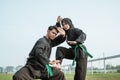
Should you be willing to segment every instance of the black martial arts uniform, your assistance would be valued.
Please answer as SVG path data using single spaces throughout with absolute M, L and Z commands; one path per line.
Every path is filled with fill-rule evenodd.
M 64 39 L 63 40 L 63 36 L 60 35 L 53 40 L 49 40 L 45 37 L 41 38 L 37 41 L 29 55 L 29 59 L 28 57 L 26 65 L 14 74 L 13 79 L 14 80 L 31 80 L 35 79 L 50 80 L 65 80 L 64 73 L 59 70 L 53 69 L 52 67 L 53 75 L 52 77 L 49 76 L 45 65 L 49 63 L 50 60 L 49 60 L 51 52 L 51 48 L 58 45 L 58 44 L 62 43 Z
M 85 80 L 86 75 L 87 63 L 87 55 L 85 55 L 81 48 L 77 48 L 76 53 L 76 57 L 75 61 L 76 59 L 76 64 L 75 73 L 74 80 Z M 76 41 L 78 46 L 80 44 L 81 44 L 85 43 L 84 42 L 86 39 L 86 35 L 81 29 L 75 28 L 74 27 L 70 19 L 66 18 L 64 20 L 70 25 L 70 29 L 68 30 L 66 30 L 66 42 L 69 41 Z M 69 44 L 68 42 L 68 45 L 70 45 L 70 48 L 62 47 L 57 47 L 56 56 L 56 58 L 57 60 L 61 60 L 61 63 L 63 58 L 68 59 L 72 59 L 73 60 L 75 56 L 75 46 L 77 45 L 73 45 Z M 58 24 L 57 22 L 57 26 L 60 26 L 59 22 Z M 85 49 L 85 46 L 83 45 L 84 47 Z

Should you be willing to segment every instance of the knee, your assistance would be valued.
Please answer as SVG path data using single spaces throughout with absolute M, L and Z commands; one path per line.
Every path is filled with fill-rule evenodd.
M 61 71 L 60 70 L 59 77 L 60 75 L 60 80 L 65 80 L 65 76 L 63 72 Z
M 64 76 L 64 74 L 61 70 L 59 73 L 60 76 Z
M 21 73 L 17 72 L 13 75 L 13 80 L 23 80 L 23 75 L 25 74 L 19 74 Z
M 15 73 L 13 76 L 13 80 L 21 80 L 21 76 L 19 74 Z

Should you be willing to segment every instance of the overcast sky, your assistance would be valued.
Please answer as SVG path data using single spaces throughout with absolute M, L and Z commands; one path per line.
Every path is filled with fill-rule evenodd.
M 89 52 L 95 57 L 93 58 L 98 58 L 103 57 L 103 52 L 105 56 L 110 56 L 120 54 L 120 25 L 120 0 L 0 0 L 0 66 L 7 66 L 11 65 L 15 66 L 20 65 L 24 65 L 28 56 L 28 55 L 36 41 L 41 37 L 42 37 L 47 34 L 46 33 L 48 26 L 53 25 L 55 24 L 57 16 L 62 16 L 62 18 L 69 17 L 73 22 L 74 26 L 83 30 L 87 35 L 87 39 L 85 43 L 84 43 L 87 47 Z M 55 54 L 56 48 L 53 48 L 52 54 L 51 56 L 51 60 L 55 59 Z M 66 60 L 65 59 L 63 64 L 71 64 Z M 61 46 L 63 46 L 68 47 L 66 43 L 61 44 Z M 116 64 L 119 64 L 119 61 L 115 61 Z

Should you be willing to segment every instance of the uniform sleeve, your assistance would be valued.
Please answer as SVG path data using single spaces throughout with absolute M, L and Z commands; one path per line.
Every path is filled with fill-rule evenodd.
M 75 30 L 77 31 L 75 31 L 78 37 L 77 36 L 76 42 L 79 44 L 84 43 L 84 42 L 86 39 L 86 35 L 82 30 L 78 29 Z
M 60 22 L 56 22 L 56 26 L 59 27 L 61 27 Z
M 51 46 L 54 47 L 60 44 L 65 41 L 66 37 L 61 36 L 63 35 L 58 35 L 53 41 L 52 39 Z M 61 26 L 60 22 L 56 22 L 56 26 L 58 27 L 62 27 Z
M 51 43 L 52 47 L 53 47 L 58 45 L 64 42 L 66 38 L 66 37 L 61 36 L 63 35 L 58 35 L 54 40 L 53 39 Z
M 39 41 L 36 45 L 35 50 L 35 56 L 36 56 L 38 61 L 43 65 L 45 66 L 45 65 L 49 63 L 49 61 L 50 61 L 48 57 L 45 53 L 44 51 L 46 50 L 44 43 L 40 42 Z

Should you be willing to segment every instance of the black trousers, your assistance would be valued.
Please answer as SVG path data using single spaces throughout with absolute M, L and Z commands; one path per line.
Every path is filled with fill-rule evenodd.
M 41 71 L 35 70 L 30 66 L 28 65 L 23 67 L 13 75 L 13 80 L 32 80 L 36 79 L 49 80 L 66 80 L 63 72 L 59 71 L 61 70 L 52 69 L 53 73 L 53 76 L 52 77 L 48 77 L 48 75 L 47 71 Z
M 83 53 L 81 49 L 77 49 L 76 60 L 76 66 L 75 71 L 74 80 L 85 80 L 86 76 L 87 62 L 87 56 Z M 61 61 L 61 63 L 64 58 L 66 59 L 70 59 L 73 60 L 74 58 L 74 48 L 68 48 L 62 47 L 58 47 L 56 53 L 56 59 Z

